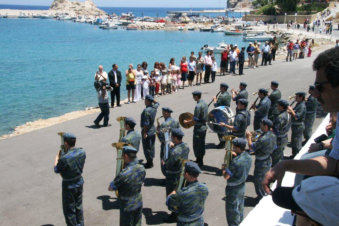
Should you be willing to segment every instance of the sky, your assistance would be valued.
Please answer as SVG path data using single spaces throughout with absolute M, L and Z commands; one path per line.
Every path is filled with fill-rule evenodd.
M 227 0 L 93 0 L 97 6 L 116 7 L 170 7 L 183 8 L 181 7 L 198 8 L 202 7 L 209 8 L 224 8 Z M 43 6 L 50 5 L 54 0 L 0 0 L 0 4 L 4 4 L 27 5 L 38 5 Z M 81 0 L 82 2 L 85 0 Z

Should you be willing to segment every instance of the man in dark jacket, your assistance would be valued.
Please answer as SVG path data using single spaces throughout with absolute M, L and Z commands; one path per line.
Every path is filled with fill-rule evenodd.
M 112 65 L 112 69 L 109 73 L 108 76 L 110 85 L 113 89 L 111 92 L 111 106 L 113 109 L 114 105 L 114 101 L 116 95 L 117 102 L 117 106 L 120 107 L 120 89 L 122 77 L 120 71 L 118 71 L 118 65 L 114 64 Z

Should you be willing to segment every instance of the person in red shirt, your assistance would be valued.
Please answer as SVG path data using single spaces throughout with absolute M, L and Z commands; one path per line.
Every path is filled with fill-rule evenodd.
M 220 73 L 223 75 L 225 75 L 226 72 L 228 72 L 228 54 L 229 54 L 227 49 L 224 49 L 224 50 L 221 54 L 220 70 Z
M 287 51 L 286 61 L 287 63 L 289 57 L 290 61 L 292 61 L 292 54 L 294 45 L 292 41 L 291 42 L 291 39 L 287 45 Z
M 185 83 L 186 79 L 187 81 L 188 65 L 186 59 L 185 55 L 184 57 L 183 55 L 180 65 L 181 78 L 182 84 L 182 89 L 184 89 Z

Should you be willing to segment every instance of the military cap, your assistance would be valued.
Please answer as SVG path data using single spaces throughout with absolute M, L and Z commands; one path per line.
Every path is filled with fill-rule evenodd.
M 240 103 L 246 106 L 247 108 L 248 104 L 248 100 L 246 99 L 242 98 L 237 100 L 238 102 L 239 103 Z
M 125 119 L 125 123 L 129 125 L 134 126 L 136 125 L 136 121 L 132 118 L 130 117 L 126 117 Z
M 201 169 L 199 167 L 195 162 L 189 161 L 187 163 L 186 161 L 185 167 L 185 171 L 190 174 L 197 174 L 197 175 L 201 173 Z
M 271 85 L 278 86 L 279 86 L 279 83 L 276 81 L 271 81 Z
M 228 88 L 229 87 L 228 84 L 227 84 L 223 82 L 223 83 L 220 84 L 220 87 Z
M 279 101 L 278 99 L 278 105 L 283 106 L 281 107 L 287 108 L 289 105 L 288 101 L 280 99 Z
M 259 93 L 266 94 L 269 92 L 265 89 L 263 88 L 260 88 L 259 91 Z
M 154 100 L 153 96 L 149 95 L 146 95 L 145 99 L 150 101 L 153 102 Z
M 128 153 L 137 153 L 137 151 L 134 147 L 130 146 L 123 146 L 123 152 L 127 154 Z
M 273 122 L 270 120 L 266 118 L 262 119 L 261 123 L 262 123 L 270 128 L 274 127 L 273 126 Z
M 181 138 L 185 135 L 184 134 L 180 128 L 173 128 L 171 131 L 173 136 Z
M 309 88 L 309 90 L 315 90 L 315 86 L 314 85 L 310 85 Z
M 163 107 L 162 110 L 166 112 L 172 113 L 173 112 L 172 109 L 171 109 L 168 107 Z
M 243 138 L 236 138 L 232 141 L 233 145 L 234 145 L 241 148 L 241 149 L 245 149 L 247 143 L 245 139 Z
M 247 83 L 243 82 L 240 82 L 240 85 L 246 87 L 247 87 Z
M 192 92 L 192 95 L 199 96 L 200 95 L 201 97 L 201 92 L 199 91 L 196 91 Z
M 63 136 L 64 139 L 76 139 L 76 136 L 74 134 L 70 133 L 64 133 Z
M 305 97 L 306 95 L 306 93 L 304 92 L 298 92 L 294 94 L 300 96 Z

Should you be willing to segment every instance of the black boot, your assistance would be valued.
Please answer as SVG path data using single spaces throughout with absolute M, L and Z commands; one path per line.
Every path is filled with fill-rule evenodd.
M 165 220 L 166 223 L 172 223 L 177 222 L 177 213 L 172 212 L 171 215 L 168 216 Z
M 148 160 L 146 164 L 144 164 L 145 169 L 153 168 L 153 160 Z
M 218 149 L 224 149 L 225 147 L 225 141 L 221 141 L 216 147 Z

